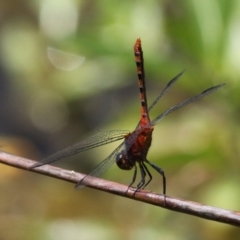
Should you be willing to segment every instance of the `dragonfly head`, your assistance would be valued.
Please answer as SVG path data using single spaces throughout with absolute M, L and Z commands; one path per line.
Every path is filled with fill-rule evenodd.
M 118 154 L 116 158 L 116 161 L 117 165 L 120 169 L 127 170 L 131 170 L 133 167 L 135 163 L 129 159 L 126 153 L 121 152 L 121 153 Z

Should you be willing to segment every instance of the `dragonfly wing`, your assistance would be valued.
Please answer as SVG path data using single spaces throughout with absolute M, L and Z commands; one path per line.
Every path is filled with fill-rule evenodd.
M 165 94 L 176 81 L 182 76 L 185 71 L 184 69 L 183 71 L 179 73 L 179 74 L 169 81 L 165 88 L 162 91 L 150 106 L 148 109 L 149 112 L 156 104 Z
M 124 138 L 129 132 L 128 131 L 112 130 L 110 131 L 100 132 L 95 135 L 88 138 L 69 147 L 65 149 L 59 151 L 42 160 L 42 161 L 37 163 L 30 167 L 31 169 L 34 168 L 47 164 L 51 163 L 75 154 L 103 145 L 117 141 Z
M 76 186 L 76 188 L 80 188 L 84 187 L 84 180 L 90 176 L 98 177 L 100 175 L 107 170 L 116 162 L 117 156 L 119 153 L 126 154 L 128 153 L 128 151 L 134 143 L 138 135 L 141 131 L 142 130 L 137 130 L 133 133 L 118 146 L 108 157 L 104 160 L 89 174 L 79 181 L 79 182 Z
M 76 188 L 81 188 L 85 186 L 84 181 L 89 177 L 94 176 L 92 177 L 97 177 L 99 176 L 111 167 L 116 161 L 117 154 L 123 150 L 124 148 L 125 150 L 125 141 L 123 141 L 111 154 L 96 167 L 91 173 L 87 175 L 82 179 L 79 182 L 76 186 Z
M 154 119 L 151 123 L 152 125 L 156 125 L 158 123 L 167 115 L 193 102 L 194 101 L 195 101 L 211 94 L 216 91 L 220 88 L 224 86 L 226 84 L 224 83 L 210 88 L 204 91 L 196 96 L 183 101 L 180 103 L 170 108 L 160 115 Z
M 175 82 L 182 76 L 185 71 L 184 69 L 182 72 L 181 72 L 176 76 L 168 82 L 168 83 L 162 91 L 153 102 L 148 109 L 149 112 L 166 93 Z M 140 120 L 136 128 L 136 129 L 139 128 L 140 122 Z

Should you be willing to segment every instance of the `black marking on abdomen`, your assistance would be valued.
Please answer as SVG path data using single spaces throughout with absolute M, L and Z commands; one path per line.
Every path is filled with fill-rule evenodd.
M 141 106 L 144 107 L 146 106 L 146 104 L 145 100 L 141 100 Z
M 138 74 L 138 79 L 142 81 L 142 78 L 143 76 L 141 72 L 139 73 Z

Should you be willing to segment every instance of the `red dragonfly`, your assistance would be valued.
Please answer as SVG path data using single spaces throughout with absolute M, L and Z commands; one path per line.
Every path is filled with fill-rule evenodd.
M 79 181 L 76 187 L 80 187 L 84 186 L 84 180 L 89 176 L 94 176 L 96 177 L 100 175 L 108 169 L 116 162 L 119 168 L 126 170 L 130 170 L 134 167 L 134 172 L 132 180 L 129 186 L 130 187 L 134 184 L 137 174 L 138 166 L 140 170 L 141 178 L 140 182 L 137 185 L 136 191 L 143 189 L 149 184 L 152 179 L 152 176 L 146 165 L 147 164 L 154 168 L 163 178 L 163 194 L 166 195 L 166 178 L 163 170 L 159 167 L 147 160 L 147 154 L 152 142 L 152 134 L 155 125 L 161 121 L 165 116 L 195 101 L 211 94 L 225 85 L 225 83 L 212 87 L 193 97 L 183 101 L 167 110 L 151 121 L 150 119 L 149 112 L 156 104 L 159 100 L 179 78 L 180 78 L 184 71 L 180 73 L 170 81 L 167 85 L 148 108 L 147 102 L 145 81 L 145 77 L 143 53 L 141 45 L 141 40 L 137 38 L 134 48 L 135 61 L 137 66 L 138 82 L 140 94 L 141 108 L 141 118 L 134 131 L 130 133 L 127 131 L 118 131 L 114 130 L 110 131 L 100 132 L 95 135 L 84 140 L 54 154 L 33 165 L 31 168 L 35 168 L 47 164 L 54 162 L 72 155 L 122 139 L 125 140 L 105 159 L 89 174 Z

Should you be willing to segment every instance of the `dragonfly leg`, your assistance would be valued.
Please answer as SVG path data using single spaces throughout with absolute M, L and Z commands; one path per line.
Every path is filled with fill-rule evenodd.
M 151 181 L 152 180 L 152 176 L 147 167 L 144 163 L 143 161 L 142 164 L 145 170 L 149 177 L 149 179 L 146 184 L 142 186 L 142 189 L 144 189 Z
M 146 162 L 151 166 L 159 173 L 162 175 L 163 181 L 163 194 L 166 195 L 166 178 L 163 170 L 159 167 L 147 160 L 144 161 Z
M 135 163 L 134 168 L 134 174 L 132 180 L 132 181 L 128 187 L 128 189 L 132 186 L 136 179 L 137 173 L 137 168 Z
M 139 162 L 139 166 L 141 174 L 141 180 L 137 186 L 137 191 L 142 188 L 145 184 L 146 174 L 145 168 L 142 162 Z

